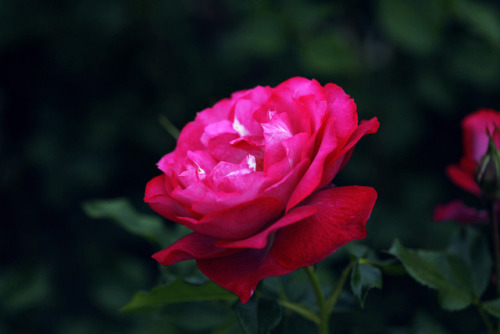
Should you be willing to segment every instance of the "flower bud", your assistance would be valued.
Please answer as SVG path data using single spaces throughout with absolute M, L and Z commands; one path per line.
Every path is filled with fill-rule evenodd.
M 489 142 L 487 151 L 480 161 L 476 169 L 475 174 L 476 181 L 480 188 L 481 189 L 483 198 L 487 200 L 491 200 L 495 201 L 500 198 L 500 152 L 499 152 L 492 135 L 488 132 Z

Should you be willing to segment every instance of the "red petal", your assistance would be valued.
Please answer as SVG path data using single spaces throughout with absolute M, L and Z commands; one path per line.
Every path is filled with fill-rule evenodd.
M 317 192 L 305 201 L 305 205 L 318 205 L 318 211 L 312 216 L 296 224 L 283 228 L 276 233 L 271 253 L 281 265 L 292 270 L 317 263 L 348 242 L 366 237 L 365 224 L 373 208 L 377 195 L 374 189 L 369 187 L 351 186 L 327 189 Z
M 481 195 L 481 191 L 475 180 L 473 172 L 469 172 L 465 170 L 460 166 L 455 165 L 451 165 L 446 168 L 446 173 L 451 180 L 459 187 L 479 197 Z
M 217 239 L 202 234 L 192 233 L 178 240 L 169 247 L 164 249 L 153 255 L 153 258 L 161 264 L 167 266 L 181 261 L 207 259 L 232 254 L 236 251 L 215 247 L 214 244 Z
M 266 247 L 268 241 L 268 237 L 280 229 L 298 222 L 313 215 L 318 209 L 316 206 L 302 206 L 292 210 L 276 222 L 272 224 L 266 229 L 258 233 L 247 239 L 239 240 L 222 240 L 216 243 L 216 246 L 220 247 L 231 248 L 262 248 Z
M 332 181 L 335 176 L 348 162 L 353 152 L 355 146 L 362 137 L 368 134 L 377 132 L 379 125 L 377 118 L 373 118 L 367 121 L 363 120 L 352 134 L 342 150 L 331 153 L 326 160 L 321 182 L 318 187 L 321 188 L 332 182 Z
M 209 279 L 239 296 L 242 303 L 246 303 L 250 298 L 255 290 L 259 281 L 267 277 L 283 275 L 293 271 L 283 267 L 274 260 L 268 253 L 268 248 L 264 249 L 247 249 L 231 255 L 223 257 L 210 259 L 197 260 L 197 266 Z
M 196 223 L 192 223 L 188 221 L 181 222 L 193 231 L 222 239 L 237 239 L 246 238 L 256 233 L 265 225 L 280 214 L 283 209 L 279 200 L 272 198 L 256 198 L 258 199 L 204 216 L 201 220 Z

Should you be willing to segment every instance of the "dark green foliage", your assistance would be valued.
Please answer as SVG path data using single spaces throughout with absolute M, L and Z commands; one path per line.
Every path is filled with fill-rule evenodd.
M 409 275 L 421 284 L 437 290 L 439 294 L 439 303 L 445 309 L 453 311 L 463 309 L 471 304 L 480 300 L 489 283 L 492 263 L 486 241 L 477 231 L 469 228 L 458 231 L 451 243 L 447 251 L 410 250 L 406 248 L 396 239 L 389 252 L 398 258 L 403 264 Z
M 351 287 L 354 294 L 359 300 L 362 306 L 363 306 L 367 295 L 369 290 L 373 288 L 382 289 L 382 274 L 380 269 L 371 265 L 363 264 L 357 261 L 353 268 L 351 279 Z
M 245 304 L 237 303 L 235 309 L 243 334 L 267 334 L 279 324 L 282 319 L 283 313 L 282 309 L 275 300 L 261 298 L 255 299 L 255 298 Z
M 189 284 L 179 279 L 169 284 L 158 286 L 149 292 L 139 291 L 128 304 L 124 306 L 121 310 L 125 312 L 136 312 L 160 308 L 170 304 L 180 303 L 184 302 L 201 301 L 236 300 L 236 296 L 230 292 L 224 289 L 212 282 L 208 282 L 201 285 L 197 285 Z

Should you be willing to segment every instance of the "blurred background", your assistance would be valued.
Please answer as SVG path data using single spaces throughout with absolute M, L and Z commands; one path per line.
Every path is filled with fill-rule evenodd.
M 274 86 L 295 75 L 338 84 L 357 102 L 360 119 L 379 118 L 380 131 L 361 140 L 348 166 L 335 178 L 338 185 L 358 184 L 375 187 L 380 195 L 368 227 L 369 237 L 363 242 L 381 251 L 388 249 L 396 236 L 408 247 L 438 249 L 447 243 L 455 225 L 432 223 L 433 205 L 459 198 L 477 206 L 476 200 L 452 185 L 445 175 L 444 167 L 461 159 L 460 120 L 467 114 L 483 106 L 500 110 L 500 3 L 496 0 L 376 0 L 333 1 L 279 0 L 275 1 L 187 0 L 76 0 L 72 1 L 0 0 L 0 180 L 1 198 L 0 237 L 0 333 L 162 333 L 162 327 L 148 318 L 134 317 L 117 312 L 138 289 L 148 290 L 158 282 L 159 269 L 150 255 L 158 250 L 109 221 L 90 219 L 82 210 L 82 201 L 101 198 L 127 197 L 140 212 L 153 213 L 142 201 L 146 183 L 159 173 L 155 162 L 175 147 L 175 141 L 158 121 L 164 115 L 180 130 L 196 113 L 238 90 L 264 85 Z M 407 278 L 387 278 L 383 290 L 369 294 L 364 309 L 344 321 L 345 328 L 357 328 L 359 333 L 411 333 L 411 325 L 430 316 L 454 333 L 476 333 L 479 319 L 474 311 L 444 312 L 435 305 L 436 294 Z

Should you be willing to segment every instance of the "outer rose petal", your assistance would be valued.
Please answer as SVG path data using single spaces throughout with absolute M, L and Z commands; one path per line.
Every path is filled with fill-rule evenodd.
M 255 290 L 259 281 L 267 277 L 284 275 L 293 271 L 280 265 L 272 256 L 269 256 L 268 249 L 246 249 L 232 255 L 218 258 L 197 260 L 197 266 L 209 279 L 232 292 L 238 295 L 242 303 L 246 303 L 250 298 Z
M 272 198 L 257 198 L 255 200 L 223 210 L 212 213 L 205 216 L 199 221 L 185 220 L 181 223 L 187 227 L 196 232 L 223 239 L 237 239 L 246 238 L 256 233 L 266 224 L 278 216 L 283 209 L 279 200 Z
M 335 133 L 340 146 L 343 146 L 358 125 L 358 116 L 356 112 L 356 105 L 349 95 L 346 94 L 342 88 L 334 84 L 328 83 L 324 88 L 328 102 L 328 114 L 335 119 Z
M 481 191 L 475 180 L 473 172 L 468 172 L 464 170 L 465 169 L 460 166 L 455 165 L 451 165 L 447 167 L 446 172 L 448 176 L 452 181 L 454 183 L 459 187 L 479 197 L 481 193 Z
M 303 204 L 308 205 L 318 205 L 318 211 L 312 216 L 298 223 L 279 230 L 276 234 L 270 254 L 283 266 L 293 270 L 319 262 L 348 242 L 366 237 L 365 224 L 373 208 L 377 195 L 374 189 L 369 187 L 349 186 L 323 190 L 313 194 Z
M 353 133 L 343 148 L 340 152 L 337 151 L 330 154 L 325 163 L 321 182 L 318 188 L 321 188 L 332 182 L 333 179 L 338 172 L 346 165 L 350 158 L 357 143 L 363 136 L 377 132 L 379 127 L 378 119 L 375 117 L 367 121 L 362 121 Z
M 196 233 L 191 233 L 180 239 L 173 244 L 171 246 L 156 253 L 152 257 L 163 265 L 170 265 L 182 261 L 194 259 L 208 259 L 208 258 L 224 256 L 234 254 L 235 250 L 226 249 L 215 247 L 214 244 L 217 239 L 215 238 Z
M 216 243 L 216 246 L 228 248 L 265 248 L 267 244 L 269 236 L 270 236 L 281 228 L 294 224 L 316 213 L 318 209 L 316 206 L 302 206 L 292 210 L 287 214 L 276 222 L 270 225 L 262 231 L 246 239 L 238 240 L 222 240 Z
M 152 209 L 164 217 L 174 221 L 179 222 L 178 217 L 195 217 L 196 215 L 191 211 L 183 206 L 178 202 L 170 197 L 167 193 L 164 186 L 166 177 L 167 175 L 163 174 L 154 178 L 147 183 L 144 201 L 150 205 Z
M 293 193 L 287 206 L 287 211 L 296 205 L 314 191 L 325 186 L 330 183 L 336 174 L 348 161 L 355 145 L 364 135 L 374 133 L 378 130 L 379 124 L 377 118 L 373 118 L 368 121 L 362 121 L 360 125 L 356 128 L 347 141 L 344 147 L 339 149 L 334 146 L 337 144 L 336 139 L 328 137 L 328 132 L 333 130 L 333 122 L 328 123 L 325 130 L 327 133 L 323 139 L 317 156 Z M 340 160 L 340 163 L 336 163 Z
M 438 222 L 447 221 L 451 220 L 457 222 L 470 224 L 481 223 L 488 224 L 488 213 L 484 210 L 478 210 L 474 208 L 466 206 L 463 202 L 458 200 L 442 205 L 437 205 L 434 210 L 433 219 Z

